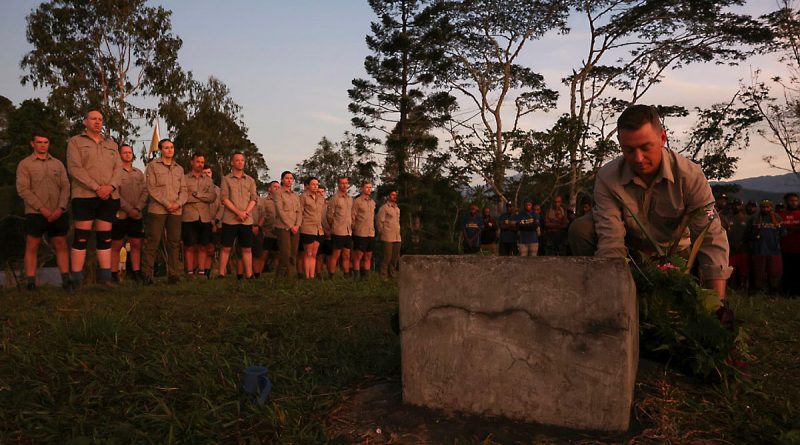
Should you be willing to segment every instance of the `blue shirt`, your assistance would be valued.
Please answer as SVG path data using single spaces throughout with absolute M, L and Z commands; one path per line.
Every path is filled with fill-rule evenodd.
M 539 226 L 539 215 L 534 212 L 525 212 L 523 211 L 518 214 L 516 219 L 519 239 L 519 243 L 526 244 L 538 243 L 538 238 L 536 230 Z
M 480 235 L 483 228 L 483 219 L 482 215 L 478 214 L 474 216 L 468 215 L 465 217 L 462 229 L 464 233 L 465 244 L 471 247 L 480 247 Z
M 780 238 L 786 235 L 787 231 L 779 215 L 772 212 L 769 216 L 758 213 L 750 219 L 752 246 L 752 254 L 760 256 L 781 256 L 780 243 Z
M 498 217 L 498 223 L 501 229 L 500 232 L 500 242 L 511 243 L 517 243 L 517 235 L 516 231 L 503 229 L 504 224 L 516 224 L 516 215 L 505 212 Z

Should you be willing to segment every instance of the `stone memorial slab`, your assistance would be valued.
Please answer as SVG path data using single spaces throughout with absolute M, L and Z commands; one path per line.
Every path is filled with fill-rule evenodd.
M 403 398 L 409 404 L 489 416 L 496 416 L 579 429 L 622 431 L 628 429 L 638 361 L 638 324 L 635 285 L 624 259 L 574 257 L 404 256 L 401 261 L 400 284 L 400 314 Z

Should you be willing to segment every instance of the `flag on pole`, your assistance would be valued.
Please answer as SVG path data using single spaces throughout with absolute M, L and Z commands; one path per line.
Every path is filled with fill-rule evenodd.
M 149 150 L 148 157 L 151 160 L 155 158 L 158 151 L 159 151 L 158 144 L 161 139 L 159 129 L 159 121 L 160 120 L 156 119 L 150 146 Z

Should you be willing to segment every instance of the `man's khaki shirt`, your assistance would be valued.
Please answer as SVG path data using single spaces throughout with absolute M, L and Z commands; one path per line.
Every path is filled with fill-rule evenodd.
M 60 208 L 66 211 L 69 199 L 70 187 L 67 172 L 62 162 L 48 154 L 44 159 L 38 159 L 34 153 L 19 162 L 16 173 L 16 188 L 25 205 L 25 213 L 40 213 L 39 209 L 43 207 L 52 211 Z
M 148 209 L 148 213 L 159 214 L 166 214 L 181 215 L 185 203 L 187 199 L 187 193 L 183 168 L 174 161 L 169 165 L 164 164 L 163 159 L 159 158 L 148 163 L 145 171 L 147 190 L 150 196 L 150 203 Z M 182 206 L 175 211 L 171 212 L 167 212 L 167 206 L 175 202 Z
M 293 190 L 288 190 L 282 186 L 272 197 L 275 207 L 276 216 L 275 229 L 281 229 L 285 230 L 296 226 L 299 228 L 302 222 L 302 204 L 299 196 Z
M 401 242 L 400 225 L 400 210 L 396 203 L 386 202 L 380 209 L 377 216 L 377 228 L 381 241 L 388 242 Z
M 376 205 L 374 200 L 372 200 L 370 196 L 361 194 L 353 200 L 353 207 L 352 211 L 353 215 L 353 235 L 360 237 L 375 237 L 375 213 Z
M 187 222 L 200 221 L 204 223 L 208 223 L 213 222 L 215 216 L 212 212 L 211 205 L 216 201 L 217 197 L 216 187 L 213 183 L 212 179 L 204 174 L 196 175 L 191 171 L 185 175 L 184 182 L 186 184 L 187 196 L 186 204 L 183 208 L 182 221 Z
M 240 221 L 235 213 L 234 213 L 223 204 L 227 198 L 238 210 L 242 211 L 246 210 L 251 201 L 257 204 L 258 196 L 254 179 L 245 173 L 238 177 L 231 173 L 222 178 L 221 186 L 223 214 L 221 220 L 223 224 L 235 225 L 237 224 L 252 225 L 254 222 L 252 214 L 247 217 L 244 221 Z
M 261 225 L 264 236 L 268 238 L 276 238 L 275 230 L 276 218 L 275 203 L 271 197 L 261 197 L 257 206 L 261 208 L 260 212 L 262 217 Z
M 136 219 L 141 219 L 146 208 L 148 196 L 144 173 L 136 167 L 131 166 L 130 170 L 122 168 L 119 190 L 120 202 L 120 211 L 117 215 L 118 219 L 128 219 L 128 212 L 135 209 L 139 210 L 140 216 Z
M 67 150 L 67 167 L 72 180 L 72 198 L 97 198 L 96 189 L 102 185 L 110 185 L 115 188 L 110 197 L 115 200 L 119 198 L 118 192 L 122 170 L 122 162 L 119 156 L 117 144 L 109 139 L 102 139 L 98 144 L 84 132 L 69 139 Z
M 324 216 L 324 212 L 325 202 L 324 198 L 315 192 L 306 191 L 300 196 L 300 200 L 303 206 L 302 221 L 299 231 L 303 234 L 314 235 L 324 235 L 324 231 L 322 225 L 322 220 Z
M 690 248 L 692 241 L 698 237 L 709 220 L 703 208 L 713 208 L 714 199 L 708 182 L 698 165 L 668 149 L 663 148 L 661 170 L 650 186 L 637 176 L 621 156 L 603 166 L 598 172 L 594 189 L 596 205 L 593 215 L 598 241 L 598 249 L 594 255 L 604 257 L 627 257 L 628 247 L 654 250 L 644 233 L 631 215 L 620 203 L 620 198 L 643 224 L 659 245 L 666 249 L 673 242 L 678 241 L 676 252 L 684 251 Z M 703 279 L 727 279 L 732 270 L 728 265 L 729 248 L 726 234 L 717 216 L 712 221 L 699 252 L 698 258 Z M 692 215 L 687 230 L 676 234 L 684 215 Z
M 211 214 L 215 225 L 219 225 L 222 216 L 221 191 L 219 186 L 214 185 L 214 188 L 216 196 L 215 200 L 209 204 Z
M 331 233 L 335 236 L 348 236 L 352 235 L 353 214 L 352 214 L 353 198 L 349 196 L 346 192 L 337 191 L 328 201 L 327 216 L 328 221 L 331 227 Z

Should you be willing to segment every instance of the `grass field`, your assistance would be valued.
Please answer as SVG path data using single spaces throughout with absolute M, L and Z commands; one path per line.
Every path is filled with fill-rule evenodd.
M 0 444 L 169 443 L 195 444 L 216 443 L 413 443 L 423 441 L 430 443 L 771 443 L 800 444 L 800 300 L 733 297 L 734 308 L 753 337 L 752 351 L 758 358 L 748 366 L 749 377 L 740 382 L 703 383 L 664 368 L 664 364 L 642 361 L 633 414 L 634 425 L 629 434 L 610 436 L 546 429 L 497 420 L 477 432 L 463 427 L 471 422 L 458 415 L 416 412 L 424 421 L 446 426 L 435 435 L 420 436 L 416 426 L 384 420 L 380 434 L 370 424 L 352 425 L 351 433 L 332 427 L 331 420 L 346 406 L 351 412 L 359 390 L 382 385 L 398 393 L 400 366 L 399 339 L 391 330 L 391 318 L 397 307 L 397 283 L 333 281 L 315 282 L 275 282 L 270 275 L 256 282 L 208 281 L 146 287 L 126 285 L 113 292 L 91 286 L 72 296 L 51 288 L 33 293 L 3 292 L 0 296 Z M 261 408 L 239 391 L 240 372 L 250 364 L 268 365 L 274 386 L 268 402 Z

